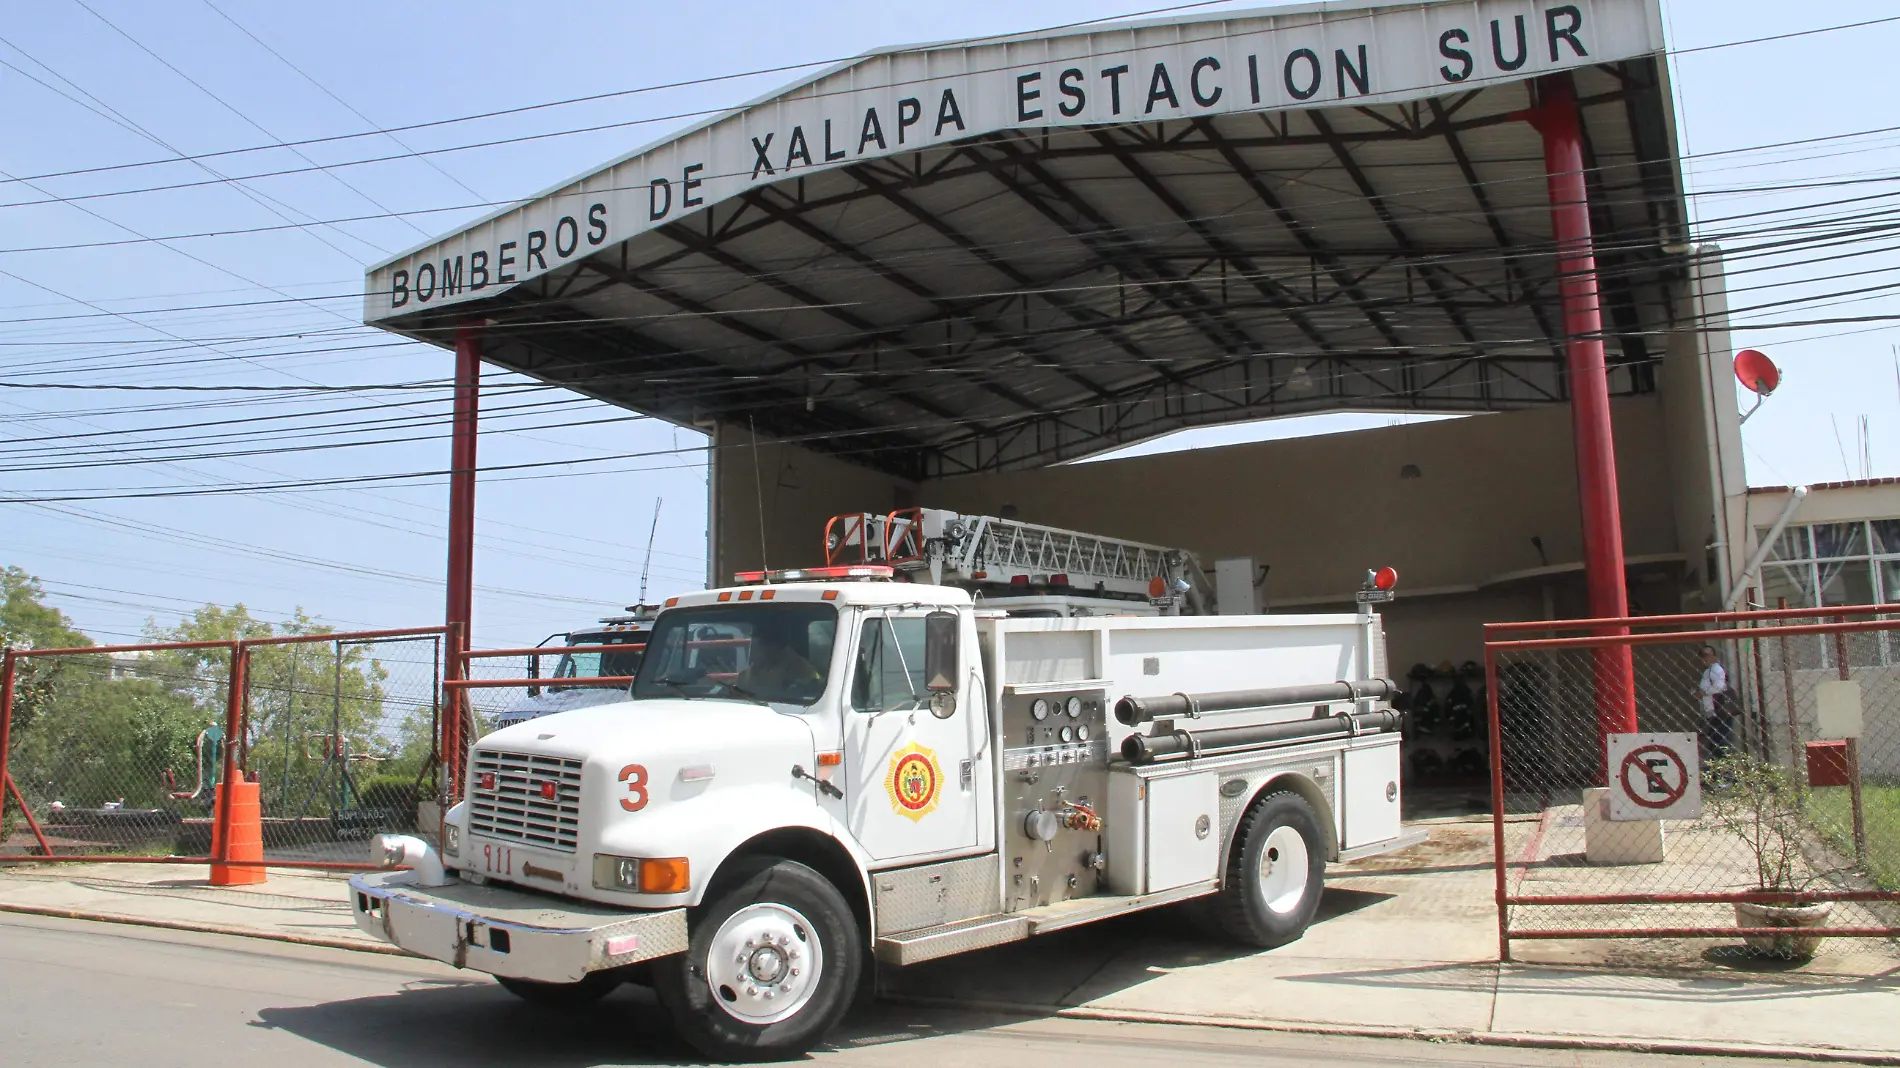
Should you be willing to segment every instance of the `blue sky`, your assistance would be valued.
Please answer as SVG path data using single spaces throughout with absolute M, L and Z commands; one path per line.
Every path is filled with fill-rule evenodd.
M 384 384 L 444 378 L 449 356 L 357 328 L 362 267 L 514 197 L 530 194 L 683 124 L 663 117 L 738 103 L 789 79 L 782 73 L 649 94 L 300 150 L 316 164 L 612 123 L 618 129 L 237 183 L 214 179 L 308 165 L 287 150 L 0 185 L 0 303 L 0 380 L 77 383 Z M 971 0 L 956 5 L 842 0 L 799 7 L 729 0 L 685 5 L 462 3 L 457 4 L 50 1 L 14 7 L 0 29 L 0 171 L 23 177 L 361 131 L 728 72 L 835 59 L 879 45 L 978 36 L 1139 10 L 1139 5 L 1081 0 L 1057 7 Z M 428 482 L 271 494 L 0 505 L 0 560 L 42 575 L 55 601 L 101 640 L 125 636 L 203 602 L 245 603 L 267 619 L 301 608 L 338 628 L 426 623 L 440 619 L 445 487 Z M 699 584 L 704 574 L 704 469 L 695 434 L 534 390 L 491 398 L 481 446 L 483 465 L 591 458 L 573 470 L 484 478 L 479 495 L 477 643 L 529 642 L 634 600 L 654 502 L 665 499 L 652 567 L 655 590 Z M 448 453 L 439 392 L 186 394 L 0 389 L 0 495 L 126 487 L 168 488 L 442 468 Z M 1713 217 L 1833 196 L 1786 185 L 1900 173 L 1900 133 L 1769 153 L 1736 151 L 1769 142 L 1887 127 L 1899 23 L 1849 32 L 1690 53 L 1671 60 L 1697 210 Z M 1858 420 L 1869 417 L 1872 475 L 1900 475 L 1898 330 L 1875 324 L 1742 333 L 1785 367 L 1785 386 L 1745 428 L 1754 483 L 1815 481 L 1861 475 Z M 1691 48 L 1892 14 L 1890 3 L 1684 0 L 1666 8 L 1674 47 Z M 1746 304 L 1887 282 L 1896 256 L 1880 251 L 1831 265 L 1748 275 Z M 233 446 L 208 438 L 160 457 L 136 432 L 216 418 L 299 414 L 280 436 Z M 395 444 L 310 451 L 309 424 L 378 416 Z M 1804 317 L 1895 313 L 1900 302 L 1881 292 L 1802 311 Z M 11 250 L 264 227 L 271 232 L 45 251 Z M 189 188 L 23 206 L 18 203 L 188 182 Z M 9 472 L 56 449 L 58 463 L 111 463 L 56 471 Z M 1317 426 L 1383 425 L 1389 417 L 1333 416 Z M 1261 436 L 1230 427 L 1195 438 L 1202 444 Z M 1802 276 L 1880 269 L 1845 281 L 1802 283 Z M 193 456 L 234 447 L 257 454 L 220 460 Z M 373 412 L 316 414 L 371 403 Z

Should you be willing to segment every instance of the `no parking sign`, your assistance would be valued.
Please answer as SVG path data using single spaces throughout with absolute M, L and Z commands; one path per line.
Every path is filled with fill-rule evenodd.
M 1630 733 L 1609 735 L 1607 742 L 1607 766 L 1609 774 L 1609 818 L 1614 821 L 1639 821 L 1695 819 L 1702 814 L 1697 734 Z

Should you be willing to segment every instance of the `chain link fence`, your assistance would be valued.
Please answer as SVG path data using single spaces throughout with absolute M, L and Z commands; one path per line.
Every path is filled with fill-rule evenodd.
M 221 773 L 231 646 L 218 643 L 203 646 L 124 648 L 82 652 L 44 651 L 11 659 L 11 692 L 5 709 L 9 805 L 0 805 L 0 847 L 11 853 L 46 852 L 87 855 L 208 856 L 211 797 Z
M 372 636 L 303 636 L 247 646 L 244 724 L 239 764 L 259 786 L 264 851 L 267 861 L 361 861 L 370 836 L 384 833 L 435 832 L 434 820 L 418 819 L 422 804 L 435 801 L 437 746 L 442 715 L 443 641 L 439 633 Z
M 1540 815 L 1530 839 L 1507 851 L 1499 831 L 1496 861 L 1501 953 L 1507 960 L 1512 940 L 1578 938 L 1741 938 L 1758 951 L 1804 956 L 1817 944 L 1787 931 L 1808 926 L 1823 936 L 1900 937 L 1900 619 L 1864 609 L 1853 615 L 1787 612 L 1630 620 L 1638 633 L 1600 637 L 1580 623 L 1494 625 L 1487 629 L 1487 683 L 1496 810 Z
M 365 860 L 365 840 L 376 833 L 434 829 L 432 820 L 417 818 L 437 796 L 445 641 L 443 627 L 410 630 L 285 636 L 244 641 L 143 644 L 68 650 L 9 650 L 0 675 L 0 853 L 41 857 L 210 860 L 220 783 L 233 773 L 257 784 L 266 862 L 351 867 Z

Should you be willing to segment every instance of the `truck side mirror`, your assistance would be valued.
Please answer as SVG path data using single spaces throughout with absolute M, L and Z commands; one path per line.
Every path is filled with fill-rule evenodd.
M 926 689 L 933 694 L 954 694 L 958 687 L 957 677 L 958 663 L 958 616 L 950 612 L 934 612 L 925 617 L 925 655 L 924 676 Z M 933 711 L 937 704 L 933 700 Z

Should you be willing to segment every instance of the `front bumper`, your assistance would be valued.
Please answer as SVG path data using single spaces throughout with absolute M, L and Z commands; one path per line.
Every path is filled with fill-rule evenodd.
M 494 975 L 556 983 L 577 982 L 589 973 L 683 952 L 689 943 L 685 909 L 633 912 L 580 902 L 556 901 L 542 895 L 457 881 L 425 889 L 414 886 L 409 871 L 359 873 L 350 879 L 354 920 L 359 929 L 420 956 Z

